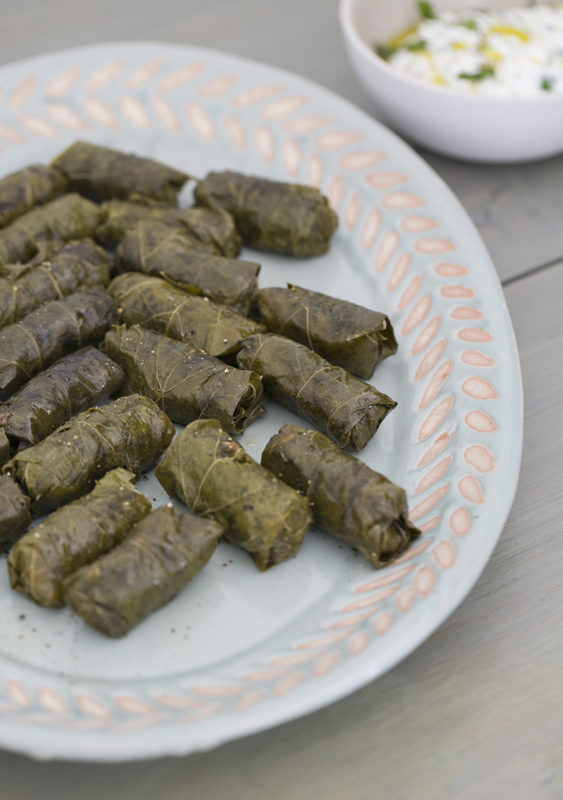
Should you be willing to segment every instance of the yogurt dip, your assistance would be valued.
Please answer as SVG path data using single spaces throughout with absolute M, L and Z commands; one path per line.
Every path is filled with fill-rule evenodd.
M 563 4 L 552 5 L 539 4 L 493 12 L 482 10 L 450 11 L 436 14 L 429 3 L 417 3 L 421 18 L 418 23 L 383 45 L 375 45 L 375 51 L 393 67 L 407 77 L 430 84 L 482 96 L 526 96 L 552 94 L 563 94 Z

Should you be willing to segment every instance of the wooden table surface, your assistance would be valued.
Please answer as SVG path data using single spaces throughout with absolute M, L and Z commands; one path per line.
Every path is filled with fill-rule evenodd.
M 342 701 L 302 719 L 226 745 L 202 755 L 129 764 L 95 765 L 38 762 L 0 751 L 0 800 L 100 800 L 178 800 L 191 797 L 201 800 L 361 799 L 424 800 L 527 800 L 563 798 L 563 611 L 562 574 L 563 493 L 561 487 L 563 439 L 563 156 L 532 164 L 499 167 L 469 165 L 422 153 L 461 200 L 482 235 L 503 282 L 520 349 L 525 395 L 525 438 L 520 484 L 510 518 L 486 570 L 466 601 L 430 639 L 391 672 Z M 297 72 L 335 91 L 373 114 L 373 106 L 355 79 L 345 55 L 338 26 L 336 0 L 157 0 L 98 0 L 94 3 L 79 0 L 19 0 L 10 4 L 3 0 L 0 60 L 5 62 L 65 47 L 109 40 L 141 39 L 203 45 L 261 60 Z

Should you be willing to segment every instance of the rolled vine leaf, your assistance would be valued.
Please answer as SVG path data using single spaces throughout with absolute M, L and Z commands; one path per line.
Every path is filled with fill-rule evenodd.
M 367 444 L 389 412 L 396 406 L 396 402 L 372 386 L 355 377 L 340 367 L 334 366 L 307 347 L 277 334 L 255 334 L 244 341 L 237 357 L 238 366 L 255 371 L 261 376 L 266 393 L 329 436 L 340 446 L 360 450 Z
M 138 222 L 122 239 L 115 253 L 116 269 L 121 272 L 136 271 L 163 278 L 178 287 L 193 294 L 202 295 L 218 303 L 227 305 L 244 314 L 248 313 L 257 288 L 257 281 L 260 265 L 256 263 L 234 259 L 228 259 L 211 252 L 203 246 L 194 242 L 181 231 L 160 222 L 149 219 Z
M 111 200 L 102 205 L 103 218 L 96 230 L 95 239 L 108 248 L 115 248 L 126 233 L 142 220 L 150 220 L 157 221 L 181 230 L 194 242 L 214 253 L 230 258 L 234 258 L 239 255 L 242 244 L 231 215 L 221 209 L 213 210 L 205 208 L 193 207 L 181 209 L 174 206 L 151 206 L 125 201 Z
M 187 345 L 139 326 L 128 327 L 123 326 L 114 328 L 106 334 L 102 348 L 123 369 L 125 376 L 124 393 L 138 393 L 153 399 L 175 422 L 186 424 L 198 418 L 210 418 L 219 420 L 224 429 L 231 433 L 241 434 L 251 422 L 266 412 L 263 407 L 264 395 L 261 380 L 255 373 L 226 365 L 223 361 L 195 350 Z
M 281 334 L 309 347 L 332 363 L 342 367 L 360 378 L 369 379 L 380 362 L 397 351 L 397 344 L 391 322 L 385 314 L 362 306 L 289 284 L 287 288 L 267 288 L 257 291 L 257 302 L 260 318 L 269 331 Z
M 212 356 L 223 357 L 238 352 L 244 338 L 264 329 L 262 325 L 240 314 L 227 306 L 215 303 L 205 298 L 192 295 L 159 278 L 132 272 L 121 275 L 113 280 L 108 289 L 120 307 L 123 322 L 129 325 L 137 324 L 164 334 L 200 350 Z
M 26 529 L 31 522 L 30 505 L 29 499 L 24 493 L 16 482 L 6 475 L 0 475 L 0 554 L 9 547 Z
M 178 193 L 188 178 L 185 173 L 155 160 L 87 142 L 77 141 L 57 156 L 51 165 L 62 171 L 68 180 L 70 190 L 78 192 L 96 201 L 100 201 L 114 198 L 147 201 L 161 201 L 174 204 Z
M 95 286 L 107 286 L 110 279 L 110 259 L 106 252 L 92 241 L 87 239 L 65 244 L 53 258 L 29 267 L 14 279 L 0 279 L 0 328 L 17 321 L 46 302 L 59 299 L 75 292 Z
M 120 467 L 109 472 L 100 479 L 90 493 L 61 508 L 54 511 L 22 537 L 13 547 L 8 558 L 8 570 L 12 588 L 22 593 L 40 605 L 50 607 L 59 607 L 63 605 L 63 579 L 83 566 L 90 563 L 121 542 L 135 523 L 151 511 L 150 501 L 133 487 L 134 474 Z
M 194 193 L 197 204 L 213 209 L 224 209 L 232 215 L 244 243 L 262 250 L 279 252 L 300 258 L 320 255 L 328 251 L 331 238 L 338 224 L 337 216 L 329 206 L 327 198 L 315 188 L 297 184 L 284 183 L 227 170 L 220 172 L 210 172 L 196 187 Z
M 32 513 L 37 515 L 50 511 L 89 492 L 98 478 L 111 469 L 121 466 L 138 475 L 153 468 L 174 435 L 174 425 L 151 399 L 136 394 L 120 398 L 100 407 L 94 407 L 78 414 L 39 443 L 17 453 L 3 468 L 4 473 L 12 476 L 32 500 Z
M 136 524 L 122 543 L 106 555 L 71 575 L 65 582 L 65 599 L 70 608 L 93 628 L 110 637 L 121 637 L 155 611 L 170 602 L 209 561 L 223 532 L 222 526 L 211 520 L 204 520 L 176 510 L 168 505 L 157 509 Z
M 0 427 L 0 468 L 10 459 L 11 449 L 9 440 L 4 430 Z
M 105 402 L 121 388 L 124 376 L 121 367 L 110 358 L 95 348 L 89 346 L 61 358 L 45 370 L 39 373 L 18 390 L 5 404 L 0 404 L 0 424 L 14 446 L 20 449 L 39 442 L 76 414 L 92 406 Z
M 0 228 L 5 226 L 37 205 L 44 203 L 65 191 L 67 184 L 66 178 L 60 170 L 41 164 L 34 164 L 7 175 L 0 180 Z
M 92 236 L 101 218 L 101 211 L 100 207 L 77 194 L 71 192 L 27 212 L 0 231 L 0 263 L 11 264 L 18 262 L 28 262 L 39 253 L 43 257 L 49 242 L 66 241 Z
M 184 502 L 194 513 L 215 518 L 225 529 L 225 534 L 228 539 L 251 554 L 259 569 L 263 571 L 289 558 L 298 551 L 311 521 L 308 501 L 252 459 L 238 443 L 224 431 L 217 420 L 196 420 L 176 436 L 155 472 L 159 481 L 168 494 Z
M 404 490 L 358 459 L 342 450 L 320 432 L 291 425 L 284 425 L 279 432 L 271 438 L 262 454 L 262 464 L 280 479 L 304 495 L 310 503 L 315 524 L 357 550 L 375 567 L 382 567 L 394 560 L 420 535 L 420 531 L 409 521 L 406 494 Z
M 64 355 L 84 345 L 100 341 L 106 332 L 118 319 L 118 312 L 114 300 L 104 289 L 96 287 L 84 292 L 77 292 L 59 300 L 53 301 L 39 307 L 18 322 L 0 329 L 0 401 L 4 401 L 29 379 Z

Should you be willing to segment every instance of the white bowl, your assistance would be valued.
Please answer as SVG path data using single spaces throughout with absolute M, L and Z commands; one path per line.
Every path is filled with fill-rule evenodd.
M 546 94 L 525 98 L 469 96 L 448 88 L 423 84 L 403 75 L 373 52 L 374 43 L 384 42 L 417 21 L 416 3 L 412 0 L 341 0 L 339 11 L 340 21 L 349 58 L 361 82 L 373 97 L 381 114 L 390 125 L 410 140 L 442 154 L 468 160 L 486 162 L 518 162 L 546 157 L 563 151 L 563 96 Z M 477 7 L 479 0 L 434 0 L 433 6 L 437 12 Z M 516 0 L 489 0 L 486 7 L 496 10 L 526 3 Z

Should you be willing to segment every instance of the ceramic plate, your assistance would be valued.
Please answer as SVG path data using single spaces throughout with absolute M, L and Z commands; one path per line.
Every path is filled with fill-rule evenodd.
M 424 534 L 400 560 L 378 572 L 353 552 L 319 531 L 310 531 L 299 556 L 261 575 L 246 554 L 222 543 L 207 568 L 172 602 L 120 641 L 107 640 L 66 611 L 43 610 L 10 590 L 4 562 L 0 567 L 0 746 L 39 757 L 109 761 L 188 753 L 275 725 L 331 703 L 384 673 L 426 639 L 465 597 L 486 564 L 508 514 L 517 483 L 521 446 L 521 385 L 515 341 L 498 279 L 482 242 L 456 199 L 426 164 L 388 130 L 340 98 L 289 73 L 209 50 L 147 43 L 115 43 L 70 50 L 9 65 L 0 69 L 0 175 L 34 161 L 46 161 L 77 137 L 156 157 L 199 177 L 212 168 L 232 168 L 321 187 L 339 214 L 340 226 L 329 255 L 305 262 L 249 252 L 262 263 L 261 285 L 283 285 L 289 281 L 388 312 L 400 341 L 399 353 L 377 369 L 375 384 L 399 403 L 360 458 L 408 490 L 411 517 Z M 253 425 L 241 441 L 258 460 L 266 440 L 285 422 L 298 422 L 291 413 L 268 403 L 268 415 Z M 157 505 L 167 500 L 153 477 L 139 483 Z

